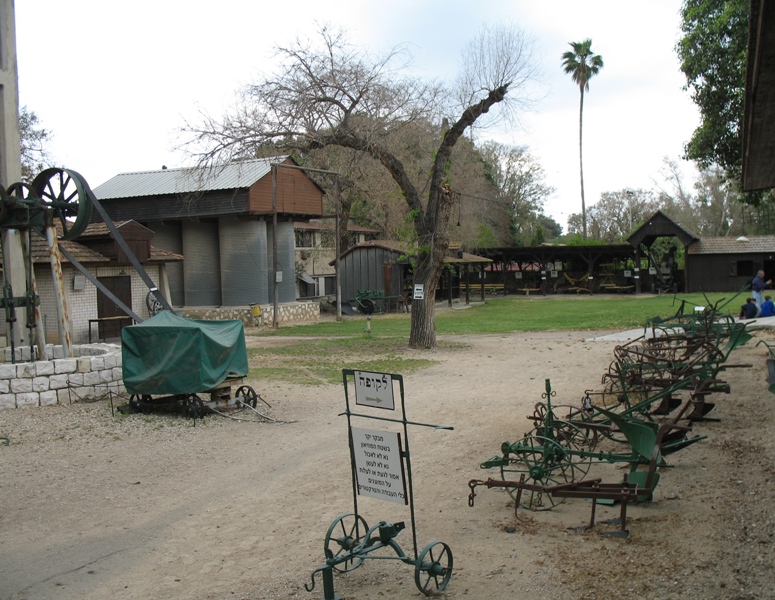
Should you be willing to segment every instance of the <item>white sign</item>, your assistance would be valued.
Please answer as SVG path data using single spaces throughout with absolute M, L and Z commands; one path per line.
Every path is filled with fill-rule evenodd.
M 391 410 L 395 409 L 392 378 L 389 374 L 358 371 L 354 371 L 354 377 L 356 397 L 356 404 Z
M 558 276 L 558 271 L 554 270 L 552 270 L 551 273 L 551 277 L 553 278 L 557 278 Z
M 626 279 L 627 278 L 631 277 L 631 271 L 629 270 L 624 270 L 623 275 Z
M 408 504 L 401 448 L 400 434 L 396 432 L 385 432 L 351 427 L 351 432 L 353 447 L 358 494 L 401 504 Z
M 515 278 L 518 279 L 522 279 L 522 275 L 523 275 L 521 271 L 516 271 L 515 274 Z
M 413 299 L 416 300 L 423 300 L 424 298 L 424 284 L 415 284 L 414 286 Z

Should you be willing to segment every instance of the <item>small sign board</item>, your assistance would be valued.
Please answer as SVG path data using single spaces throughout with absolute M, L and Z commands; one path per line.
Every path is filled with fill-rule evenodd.
M 627 278 L 631 277 L 632 274 L 630 270 L 624 270 L 623 275 L 626 279 Z
M 357 487 L 358 494 L 400 504 L 408 504 L 408 500 L 402 456 L 400 434 L 396 432 L 387 432 L 351 427 Z
M 414 285 L 413 294 L 413 299 L 416 300 L 423 300 L 424 298 L 424 284 L 416 284 Z
M 522 277 L 523 275 L 521 271 L 516 271 L 515 274 L 515 278 L 517 279 L 521 279 L 524 277 Z
M 385 373 L 381 373 L 358 371 L 354 371 L 354 378 L 356 397 L 355 396 L 356 404 L 366 406 L 390 410 L 395 410 L 395 404 L 393 390 L 393 383 L 391 375 Z
M 648 270 L 650 275 L 656 275 L 657 271 L 655 267 L 650 267 Z
M 551 278 L 557 278 L 558 276 L 558 271 L 556 270 L 552 270 L 551 273 Z

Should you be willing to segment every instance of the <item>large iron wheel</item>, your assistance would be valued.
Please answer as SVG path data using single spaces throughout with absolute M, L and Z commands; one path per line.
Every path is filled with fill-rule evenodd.
M 6 194 L 12 202 L 16 199 L 26 199 L 30 198 L 33 193 L 33 190 L 31 186 L 25 183 L 17 182 L 8 187 L 6 191 Z
M 563 447 L 559 442 L 546 437 L 527 435 L 519 444 L 519 449 L 511 456 L 506 456 L 501 468 L 501 474 L 504 481 L 518 481 L 521 475 L 525 475 L 525 483 L 547 487 L 582 480 L 589 469 L 590 462 L 569 453 L 570 448 Z M 551 494 L 523 489 L 519 495 L 519 488 L 506 488 L 515 501 L 518 497 L 521 506 L 530 510 L 549 510 L 555 506 L 564 502 L 565 498 L 555 498 Z
M 333 522 L 326 533 L 324 545 L 324 552 L 327 559 L 343 557 L 362 542 L 362 537 L 366 535 L 369 530 L 367 523 L 361 516 L 349 513 L 342 515 Z M 334 570 L 341 572 L 348 572 L 357 568 L 363 563 L 364 557 L 357 555 L 351 555 L 343 562 L 333 566 Z
M 181 402 L 181 415 L 186 418 L 190 418 L 194 420 L 205 417 L 205 408 L 203 400 L 197 394 L 188 394 Z
M 448 584 L 452 575 L 453 565 L 453 555 L 448 545 L 442 542 L 432 542 L 423 549 L 419 556 L 415 565 L 415 582 L 419 591 L 427 596 L 438 591 L 443 591 Z
M 51 168 L 43 171 L 35 177 L 31 186 L 36 196 L 54 211 L 55 217 L 59 220 L 63 230 L 62 240 L 73 240 L 79 237 L 89 224 L 93 208 L 93 194 L 84 178 L 75 171 L 57 168 Z
M 243 385 L 238 388 L 236 392 L 234 397 L 240 400 L 244 404 L 254 409 L 257 407 L 258 395 L 252 387 L 247 385 Z

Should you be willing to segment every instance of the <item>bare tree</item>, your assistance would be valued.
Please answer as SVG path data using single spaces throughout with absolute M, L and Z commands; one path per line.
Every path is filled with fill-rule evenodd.
M 401 75 L 409 56 L 399 47 L 377 58 L 350 46 L 343 33 L 325 27 L 320 30 L 322 47 L 298 40 L 292 46 L 279 48 L 278 53 L 284 61 L 278 73 L 246 88 L 238 109 L 220 120 L 205 117 L 199 126 L 186 126 L 192 137 L 189 148 L 203 166 L 254 155 L 255 148 L 271 142 L 281 149 L 296 149 L 304 152 L 329 146 L 339 146 L 368 154 L 386 169 L 402 193 L 415 226 L 418 242 L 414 280 L 424 288 L 423 300 L 414 301 L 409 345 L 414 348 L 433 348 L 436 342 L 434 300 L 449 244 L 449 220 L 457 196 L 448 175 L 452 150 L 466 130 L 494 106 L 506 100 L 514 82 L 522 83 L 525 75 L 534 72 L 533 64 L 519 58 L 529 56 L 528 52 L 506 54 L 499 51 L 507 39 L 514 39 L 516 44 L 528 44 L 519 31 L 502 27 L 485 30 L 469 47 L 471 53 L 480 57 L 489 39 L 498 42 L 486 58 L 493 63 L 489 69 L 479 71 L 479 76 L 462 80 L 468 89 L 454 94 L 445 91 L 440 84 L 424 82 Z M 457 117 L 449 118 L 449 127 L 438 140 L 431 168 L 425 172 L 423 185 L 418 185 L 416 174 L 409 172 L 399 152 L 390 143 L 391 135 L 405 127 L 420 122 L 439 122 L 455 112 Z M 448 106 L 447 98 L 471 98 L 463 107 Z M 515 86 L 509 100 L 519 100 L 523 90 Z M 487 82 L 481 78 L 488 75 L 493 78 Z
M 21 106 L 19 114 L 20 147 L 22 180 L 26 182 L 31 182 L 38 172 L 51 165 L 53 161 L 46 146 L 51 142 L 52 135 L 50 131 L 40 127 L 40 119 L 34 111 L 29 110 L 27 106 Z

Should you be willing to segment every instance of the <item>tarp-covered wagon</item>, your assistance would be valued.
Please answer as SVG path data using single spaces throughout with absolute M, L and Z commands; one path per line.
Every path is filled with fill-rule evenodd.
M 146 413 L 158 407 L 178 407 L 184 416 L 195 418 L 203 416 L 207 408 L 214 408 L 217 403 L 244 403 L 255 408 L 258 396 L 251 386 L 240 385 L 249 372 L 243 324 L 238 320 L 207 321 L 182 318 L 168 311 L 163 311 L 150 319 L 122 330 L 122 360 L 124 385 L 130 395 L 130 407 L 133 411 Z M 239 386 L 235 394 L 231 397 L 231 386 Z M 207 400 L 203 400 L 200 394 L 210 395 Z

